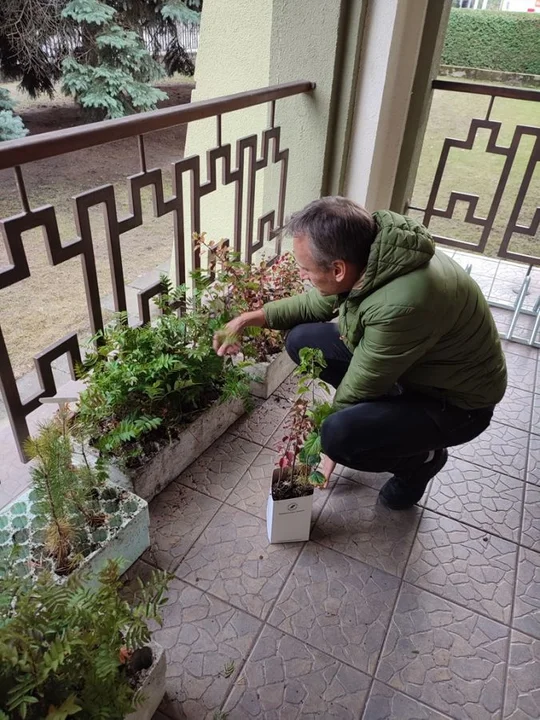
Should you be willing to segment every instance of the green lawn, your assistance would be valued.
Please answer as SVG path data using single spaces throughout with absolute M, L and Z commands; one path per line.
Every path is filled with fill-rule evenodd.
M 490 97 L 463 93 L 436 90 L 434 96 L 411 205 L 425 208 L 445 138 L 466 139 L 472 117 L 484 119 Z M 473 150 L 451 149 L 435 207 L 446 208 L 451 190 L 479 195 L 477 215 L 486 217 L 505 160 L 504 156 L 486 152 L 489 130 L 481 130 L 477 134 Z M 488 243 L 486 254 L 496 256 L 536 138 L 530 136 L 522 140 L 506 187 Z M 540 127 L 540 103 L 496 98 L 491 114 L 491 120 L 502 122 L 498 145 L 509 146 L 517 124 Z M 466 205 L 459 202 L 455 214 L 458 218 L 451 220 L 432 218 L 430 228 L 434 233 L 477 243 L 482 229 L 478 226 L 464 223 Z M 520 217 L 520 222 L 529 226 L 540 197 L 540 167 L 537 165 Z M 512 250 L 540 256 L 540 238 L 515 234 L 510 246 Z M 422 214 L 411 211 L 412 215 L 422 219 Z

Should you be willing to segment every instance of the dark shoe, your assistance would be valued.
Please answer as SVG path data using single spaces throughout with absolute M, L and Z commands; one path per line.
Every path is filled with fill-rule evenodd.
M 420 500 L 424 493 L 429 482 L 444 466 L 448 459 L 448 452 L 446 449 L 436 450 L 432 460 L 424 464 L 412 476 L 405 478 L 394 476 L 387 481 L 380 491 L 379 496 L 380 502 L 385 506 L 393 510 L 405 510 L 410 508 Z

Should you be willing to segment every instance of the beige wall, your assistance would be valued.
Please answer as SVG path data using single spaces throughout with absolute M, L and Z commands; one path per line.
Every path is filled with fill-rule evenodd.
M 195 79 L 197 84 L 192 100 L 200 100 L 295 80 L 309 80 L 318 83 L 315 93 L 283 99 L 277 102 L 276 121 L 282 128 L 282 147 L 290 147 L 286 213 L 296 209 L 320 195 L 323 182 L 338 42 L 338 33 L 342 0 L 233 0 L 205 0 L 202 21 Z M 213 238 L 232 237 L 234 192 L 232 186 L 206 196 L 202 203 L 202 228 Z M 233 143 L 242 136 L 260 132 L 268 126 L 268 106 L 259 106 L 223 116 L 223 141 Z M 208 149 L 216 146 L 216 122 L 212 119 L 189 124 L 185 156 L 199 154 L 205 169 L 204 155 Z M 278 173 L 271 169 L 259 171 L 256 202 L 255 231 L 258 217 L 272 208 L 277 210 Z

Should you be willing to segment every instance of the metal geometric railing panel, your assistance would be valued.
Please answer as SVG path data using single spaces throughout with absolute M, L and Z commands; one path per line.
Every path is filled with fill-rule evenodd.
M 173 214 L 176 273 L 179 284 L 186 281 L 186 252 L 192 252 L 192 268 L 200 267 L 199 249 L 192 249 L 191 238 L 185 238 L 186 219 L 193 232 L 201 233 L 201 199 L 218 189 L 218 162 L 222 165 L 222 184 L 235 186 L 234 219 L 232 246 L 245 260 L 250 261 L 254 253 L 274 242 L 271 258 L 279 252 L 279 229 L 283 226 L 289 151 L 280 146 L 281 128 L 274 126 L 275 100 L 265 88 L 261 102 L 271 102 L 271 127 L 263 131 L 261 138 L 256 134 L 239 139 L 233 154 L 231 144 L 221 143 L 221 114 L 217 115 L 217 146 L 206 151 L 206 171 L 203 176 L 200 156 L 192 156 L 172 164 L 172 194 L 166 198 L 161 168 L 147 169 L 143 135 L 139 134 L 140 173 L 127 178 L 130 214 L 119 218 L 114 186 L 110 184 L 88 190 L 73 198 L 73 212 L 77 233 L 76 239 L 63 243 L 59 231 L 55 208 L 51 205 L 36 209 L 30 208 L 20 166 L 15 167 L 23 213 L 0 221 L 0 227 L 10 264 L 0 271 L 0 289 L 9 287 L 31 276 L 23 240 L 23 232 L 41 227 L 50 263 L 55 266 L 76 257 L 81 258 L 88 310 L 88 324 L 93 335 L 104 326 L 90 215 L 91 208 L 101 206 L 103 210 L 115 311 L 127 311 L 123 258 L 122 235 L 144 224 L 141 192 L 145 188 L 152 188 L 154 217 Z M 74 365 L 82 360 L 77 332 L 59 340 L 34 358 L 40 389 L 30 397 L 23 400 L 18 389 L 8 350 L 0 326 L 0 386 L 21 456 L 24 461 L 23 443 L 28 434 L 27 416 L 40 405 L 40 398 L 56 394 L 52 362 L 67 353 L 72 375 Z M 258 172 L 272 165 L 280 165 L 280 178 L 276 209 L 255 219 L 255 201 Z M 137 291 L 140 324 L 150 321 L 150 300 L 162 289 L 159 281 Z M 310 91 L 314 86 L 308 82 L 276 87 L 275 98 Z M 184 196 L 184 178 L 189 179 L 189 203 Z M 245 106 L 254 105 L 253 94 L 246 93 L 249 99 Z M 225 113 L 223 99 L 218 99 L 215 104 Z M 229 109 L 238 109 L 238 95 Z M 208 102 L 205 102 L 203 116 L 208 117 Z M 5 146 L 14 145 L 6 142 L 0 150 L 0 161 Z M 194 103 L 188 111 L 193 115 Z
M 540 162 L 540 126 L 516 125 L 510 142 L 507 146 L 498 141 L 503 123 L 489 120 L 496 96 L 538 102 L 540 119 L 540 91 L 490 86 L 441 80 L 433 82 L 434 89 L 491 96 L 484 119 L 472 118 L 465 139 L 445 138 L 425 207 L 410 206 L 409 210 L 419 211 L 423 213 L 422 221 L 428 228 L 433 218 L 443 218 L 454 221 L 458 203 L 465 204 L 466 211 L 463 223 L 482 227 L 479 239 L 476 243 L 433 233 L 434 240 L 443 244 L 475 252 L 484 252 L 492 234 L 494 223 L 501 210 L 501 201 L 508 185 L 508 180 L 515 167 L 515 161 L 523 140 L 530 137 L 534 139 L 523 177 L 518 189 L 497 253 L 499 257 L 525 262 L 532 265 L 540 265 L 540 245 L 536 254 L 530 255 L 513 251 L 511 245 L 514 233 L 535 237 L 540 224 L 540 207 L 536 208 L 529 224 L 523 225 L 518 222 L 535 170 Z M 489 131 L 485 153 L 505 157 L 486 216 L 480 216 L 477 211 L 480 195 L 455 190 L 451 190 L 445 207 L 437 206 L 439 195 L 449 167 L 451 150 L 456 149 L 473 151 L 480 130 Z

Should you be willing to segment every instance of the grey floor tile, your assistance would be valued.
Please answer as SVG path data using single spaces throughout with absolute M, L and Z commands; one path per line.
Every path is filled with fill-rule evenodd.
M 451 454 L 462 459 L 491 469 L 510 476 L 525 479 L 525 474 L 528 440 L 528 434 L 523 430 L 493 422 L 486 431 L 469 443 L 451 449 Z
M 398 578 L 314 543 L 309 543 L 304 549 L 268 621 L 272 625 L 365 672 L 373 673 L 380 653 L 399 587 Z
M 504 424 L 524 430 L 529 431 L 531 423 L 533 392 L 513 387 L 508 387 L 505 395 L 501 403 L 497 405 L 493 416 L 495 421 Z
M 401 576 L 413 541 L 421 512 L 417 507 L 405 512 L 392 512 L 376 502 L 379 494 L 375 490 L 344 479 L 339 479 L 323 509 L 312 533 L 312 539 L 339 552 L 395 575 Z
M 538 348 L 533 347 L 520 343 L 512 342 L 502 338 L 501 343 L 505 354 L 519 355 L 523 357 L 531 358 L 536 359 L 538 356 Z M 509 324 L 508 320 L 507 327 Z
M 528 484 L 527 483 L 524 504 L 521 544 L 540 553 L 540 487 Z
M 535 434 L 540 434 L 540 394 L 536 393 L 533 397 L 533 405 L 531 425 L 531 432 Z
M 496 534 L 506 539 L 518 542 L 523 500 L 524 483 L 519 480 L 455 458 L 450 458 L 446 467 L 433 481 L 426 504 L 427 508 L 438 512 L 488 532 Z
M 254 411 L 246 417 L 239 420 L 232 426 L 231 432 L 252 442 L 264 445 L 266 445 L 279 426 L 283 424 L 285 418 L 290 410 L 290 402 L 275 394 L 261 404 L 258 404 Z
M 513 623 L 513 627 L 540 639 L 540 554 L 526 548 L 520 548 Z
M 153 638 L 166 649 L 167 661 L 167 690 L 166 697 L 160 708 L 166 715 L 179 720 L 209 720 L 224 701 L 240 667 L 247 657 L 261 628 L 261 622 L 241 611 L 174 578 L 170 585 L 167 604 L 163 607 L 163 626 L 154 631 Z
M 540 436 L 532 435 L 530 437 L 528 463 L 526 477 L 527 482 L 540 485 Z
M 177 576 L 219 597 L 237 607 L 265 619 L 284 584 L 287 576 L 302 547 L 302 543 L 278 544 L 269 544 L 266 532 L 266 523 L 259 518 L 231 507 L 223 506 L 176 570 Z
M 213 445 L 178 478 L 178 482 L 186 486 L 211 496 L 219 500 L 226 500 L 235 486 L 257 456 L 261 449 L 261 446 L 227 432 Z
M 447 599 L 488 615 L 494 619 L 508 624 L 511 616 L 518 548 L 516 544 L 462 524 L 454 520 L 426 510 L 422 516 L 405 575 L 405 579 L 421 588 L 435 592 Z
M 263 631 L 224 708 L 228 715 L 228 720 L 245 720 L 249 718 L 264 720 L 288 720 L 324 718 L 335 718 L 339 720 L 357 720 L 362 712 L 370 681 L 368 676 L 311 647 L 273 628 L 268 627 Z
M 391 473 L 374 473 L 356 470 L 342 466 L 338 466 L 337 471 L 341 477 L 377 490 L 380 490 L 385 483 L 392 475 Z
M 271 485 L 272 473 L 276 466 L 277 453 L 269 448 L 264 448 L 249 468 L 228 498 L 227 503 L 244 511 L 255 515 L 264 520 L 266 519 L 266 508 Z M 327 489 L 314 488 L 312 521 L 315 521 L 329 496 L 331 488 L 338 478 L 334 478 Z
M 414 699 L 385 685 L 381 682 L 375 681 L 370 692 L 362 720 L 452 720 L 449 716 L 438 712 Z
M 503 720 L 538 720 L 540 716 L 540 640 L 531 638 L 519 632 L 513 631 L 511 635 L 511 641 L 505 704 L 504 709 Z
M 403 585 L 383 651 L 376 678 L 458 720 L 491 720 L 502 710 L 505 661 L 510 628 L 408 584 Z
M 212 518 L 218 510 L 221 504 L 216 500 L 208 496 L 190 489 L 174 481 L 150 503 L 150 533 L 151 547 L 143 554 L 143 559 L 165 570 L 173 571 Z
M 536 370 L 537 359 L 533 357 L 528 358 L 509 353 L 506 358 L 508 373 L 508 385 L 530 391 L 534 391 Z

